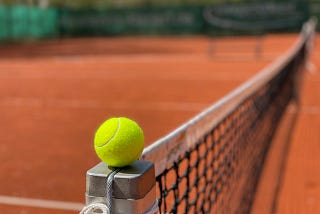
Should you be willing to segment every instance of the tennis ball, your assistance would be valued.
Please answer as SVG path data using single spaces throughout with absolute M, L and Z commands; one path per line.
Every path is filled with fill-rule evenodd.
M 94 142 L 94 147 L 97 154 L 100 159 L 108 165 L 114 167 L 122 167 L 127 166 L 139 159 L 143 150 L 144 146 L 144 136 L 142 130 L 137 123 L 129 119 L 124 117 L 118 118 L 111 118 L 102 123 L 95 133 Z

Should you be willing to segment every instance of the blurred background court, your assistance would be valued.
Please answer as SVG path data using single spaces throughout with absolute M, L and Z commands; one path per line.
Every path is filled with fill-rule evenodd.
M 119 1 L 113 4 L 77 3 L 57 1 L 33 1 L 29 4 L 20 4 L 4 1 L 0 6 L 0 125 L 1 129 L 0 158 L 0 213 L 78 213 L 84 204 L 85 182 L 85 172 L 99 161 L 93 150 L 93 135 L 99 124 L 109 117 L 125 116 L 136 120 L 144 130 L 146 146 L 162 137 L 223 97 L 286 52 L 295 42 L 303 22 L 311 15 L 317 15 L 320 3 L 300 1 L 294 2 L 233 2 L 211 3 L 205 2 L 184 4 L 176 3 L 159 5 L 154 0 L 147 4 Z M 315 46 L 303 78 L 301 106 L 293 128 L 280 179 L 280 184 L 273 209 L 274 213 L 320 213 L 320 185 L 319 134 L 320 120 L 319 111 L 320 77 L 317 69 L 320 65 L 319 47 Z M 240 7 L 239 11 L 252 11 L 259 4 L 265 13 L 257 20 L 257 24 L 266 24 L 264 28 L 247 23 L 253 18 L 241 15 L 231 18 L 248 25 L 237 27 L 229 25 L 225 28 L 215 24 L 206 17 L 216 11 L 226 11 L 225 17 L 231 16 L 227 9 Z M 257 200 L 253 213 L 261 213 L 266 210 Z M 281 23 L 274 26 L 269 24 L 270 15 Z M 127 21 L 136 16 L 136 21 Z M 150 23 L 141 21 L 149 18 Z M 283 15 L 288 18 L 283 23 Z M 283 14 L 283 9 L 289 13 Z M 168 16 L 163 18 L 160 14 Z

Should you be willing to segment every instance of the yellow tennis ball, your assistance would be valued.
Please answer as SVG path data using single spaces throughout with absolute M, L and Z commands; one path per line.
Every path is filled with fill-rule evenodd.
M 139 159 L 143 150 L 144 146 L 144 136 L 142 130 L 137 123 L 129 119 L 124 117 L 118 118 L 111 118 L 102 123 L 95 133 L 94 142 L 94 147 L 97 154 L 99 158 L 110 166 L 115 167 L 122 167 L 130 165 L 134 162 Z

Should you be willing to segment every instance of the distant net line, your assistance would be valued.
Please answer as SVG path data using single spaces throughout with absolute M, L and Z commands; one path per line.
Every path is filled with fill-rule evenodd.
M 234 61 L 245 60 L 259 59 L 266 58 L 263 56 L 264 42 L 264 38 L 262 35 L 258 35 L 260 36 L 252 37 L 251 41 L 234 43 L 230 42 L 226 43 L 221 43 L 220 41 L 212 39 L 209 44 L 208 47 L 208 54 L 211 58 L 216 60 L 219 59 L 230 60 Z
M 249 213 L 255 194 L 256 188 L 263 165 L 265 157 L 282 115 L 291 100 L 296 99 L 299 87 L 299 79 L 310 49 L 315 28 L 316 20 L 309 20 L 304 26 L 297 41 L 284 55 L 264 70 L 200 114 L 165 137 L 146 148 L 143 153 L 142 159 L 154 162 L 155 166 L 159 206 L 160 213 Z

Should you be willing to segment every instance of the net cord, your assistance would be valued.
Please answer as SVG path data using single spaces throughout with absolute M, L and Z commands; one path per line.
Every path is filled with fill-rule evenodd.
M 264 85 L 276 76 L 295 56 L 298 51 L 302 48 L 305 43 L 309 43 L 314 36 L 315 32 L 316 20 L 313 18 L 304 24 L 301 32 L 297 40 L 288 51 L 267 67 L 261 70 L 257 75 L 250 79 L 223 98 L 172 132 L 144 149 L 141 159 L 144 160 L 153 162 L 155 165 L 155 172 L 156 176 L 160 175 L 166 168 L 168 166 L 172 165 L 179 155 L 185 153 L 190 147 L 194 146 L 201 137 L 220 122 L 241 103 L 251 95 L 255 93 L 262 85 Z

